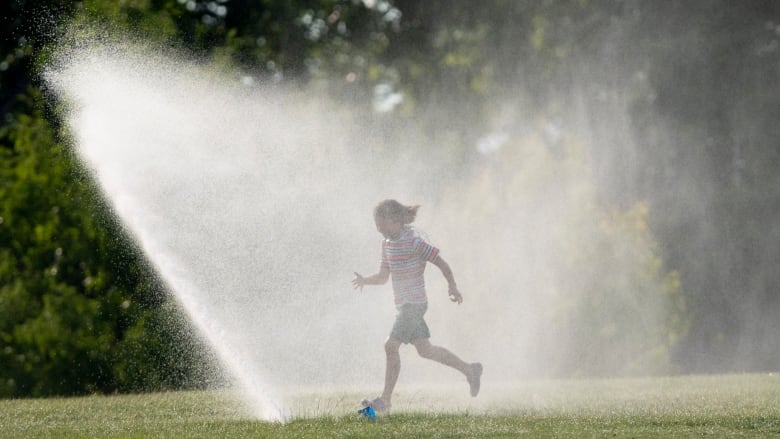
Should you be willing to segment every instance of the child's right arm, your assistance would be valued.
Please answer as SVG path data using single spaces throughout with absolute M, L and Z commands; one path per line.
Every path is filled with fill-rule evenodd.
M 368 285 L 380 285 L 386 283 L 389 277 L 390 272 L 388 268 L 383 266 L 378 273 L 367 277 L 364 277 L 358 273 L 354 271 L 355 277 L 352 282 L 355 289 L 359 288 L 362 290 L 363 286 Z

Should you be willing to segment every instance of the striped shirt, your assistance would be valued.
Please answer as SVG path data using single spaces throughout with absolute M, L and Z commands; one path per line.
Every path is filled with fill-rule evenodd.
M 427 262 L 435 262 L 440 250 L 427 242 L 416 234 L 413 228 L 404 225 L 397 239 L 385 239 L 382 243 L 382 251 L 381 268 L 389 269 L 392 281 L 396 307 L 408 303 L 428 303 L 425 289 L 424 272 Z

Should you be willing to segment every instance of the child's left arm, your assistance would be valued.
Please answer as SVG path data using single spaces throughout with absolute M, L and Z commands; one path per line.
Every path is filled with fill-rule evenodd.
M 457 287 L 454 277 L 453 273 L 448 263 L 439 255 L 431 263 L 437 266 L 441 271 L 448 283 L 448 293 L 451 301 L 456 303 L 461 304 L 463 300 L 462 296 Z

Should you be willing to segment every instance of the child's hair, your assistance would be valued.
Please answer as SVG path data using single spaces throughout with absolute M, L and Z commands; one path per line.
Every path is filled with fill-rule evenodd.
M 404 225 L 413 223 L 420 205 L 405 206 L 395 200 L 388 199 L 379 203 L 374 210 L 374 218 L 383 218 L 397 221 Z

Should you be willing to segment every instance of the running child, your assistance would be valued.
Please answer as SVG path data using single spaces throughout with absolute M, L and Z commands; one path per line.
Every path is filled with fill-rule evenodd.
M 483 368 L 481 363 L 467 363 L 445 348 L 431 344 L 429 330 L 423 317 L 427 309 L 427 298 L 424 281 L 424 271 L 428 261 L 438 267 L 447 281 L 450 301 L 461 305 L 463 298 L 457 287 L 451 268 L 439 253 L 439 249 L 422 239 L 410 225 L 414 221 L 419 206 L 405 206 L 394 200 L 386 200 L 379 203 L 374 210 L 374 217 L 377 229 L 383 236 L 380 268 L 378 273 L 365 277 L 356 272 L 353 281 L 353 287 L 362 289 L 365 285 L 384 285 L 390 277 L 392 283 L 397 314 L 396 319 L 385 345 L 386 359 L 386 369 L 384 389 L 381 395 L 373 400 L 363 402 L 377 411 L 388 410 L 391 405 L 392 394 L 400 372 L 400 358 L 399 349 L 402 344 L 413 344 L 420 356 L 454 368 L 464 374 L 470 387 L 471 397 L 478 396 Z

